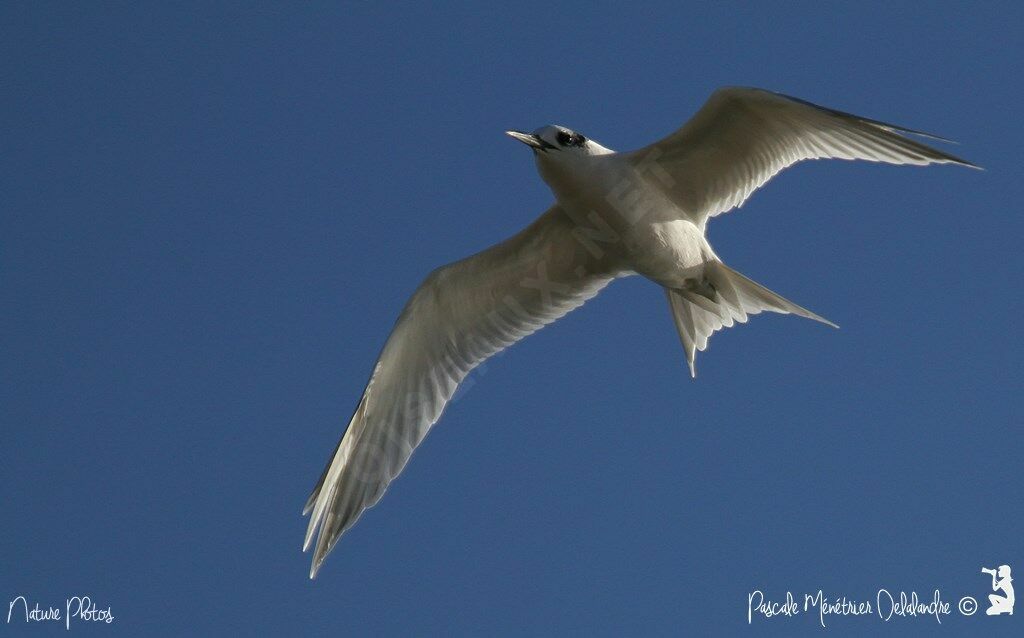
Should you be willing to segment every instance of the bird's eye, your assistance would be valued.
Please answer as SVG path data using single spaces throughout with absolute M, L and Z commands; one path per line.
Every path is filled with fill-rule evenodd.
M 571 132 L 559 131 L 556 137 L 557 142 L 564 147 L 580 147 L 586 142 L 586 138 L 582 134 Z

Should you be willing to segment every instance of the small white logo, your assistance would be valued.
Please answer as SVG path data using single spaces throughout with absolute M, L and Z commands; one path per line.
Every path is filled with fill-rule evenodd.
M 10 601 L 7 619 L 7 624 L 11 624 L 12 619 L 17 620 L 23 615 L 26 623 L 51 621 L 56 622 L 64 622 L 66 629 L 70 630 L 74 619 L 89 622 L 101 622 L 110 625 L 114 620 L 110 607 L 103 609 L 88 596 L 73 596 L 65 600 L 64 608 L 48 605 L 44 610 L 37 601 L 31 606 L 25 596 L 19 595 Z
M 1011 569 L 1009 565 L 1003 565 L 995 569 L 982 568 L 980 572 L 991 575 L 992 581 L 992 590 L 997 592 L 1001 590 L 1006 595 L 989 594 L 990 607 L 986 611 L 987 615 L 1013 614 L 1013 609 L 1015 601 L 1015 596 L 1012 584 Z

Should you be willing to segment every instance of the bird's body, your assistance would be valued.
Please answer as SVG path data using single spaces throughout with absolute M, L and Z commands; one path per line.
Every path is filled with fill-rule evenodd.
M 696 350 L 704 350 L 711 333 L 762 311 L 790 313 L 833 324 L 730 269 L 717 256 L 705 238 L 707 219 L 736 207 L 777 172 L 801 160 L 822 158 L 859 159 L 897 164 L 953 163 L 974 166 L 898 133 L 911 131 L 757 89 L 719 89 L 691 120 L 671 136 L 635 152 L 617 153 L 564 127 L 548 126 L 531 133 L 508 132 L 533 148 L 540 175 L 550 187 L 557 202 L 526 229 L 494 247 L 434 271 L 411 297 L 388 339 L 348 427 L 305 507 L 311 517 L 304 546 L 308 549 L 318 531 L 311 578 L 340 537 L 366 509 L 376 503 L 438 417 L 464 376 L 483 360 L 586 302 L 615 278 L 639 273 L 663 287 L 693 375 Z
M 611 260 L 624 272 L 641 274 L 665 286 L 678 287 L 691 271 L 715 256 L 701 228 L 651 180 L 659 177 L 645 173 L 643 164 L 635 165 L 628 157 L 596 145 L 601 152 L 576 158 L 560 166 L 541 153 L 537 153 L 538 172 L 550 187 L 559 205 L 578 228 L 604 234 L 602 248 L 610 253 Z

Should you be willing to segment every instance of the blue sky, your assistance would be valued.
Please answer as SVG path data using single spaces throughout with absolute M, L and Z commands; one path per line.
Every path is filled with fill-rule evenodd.
M 86 635 L 321 635 L 1020 635 L 1020 617 L 960 616 L 957 600 L 991 593 L 980 568 L 1006 563 L 1024 572 L 1023 512 L 1018 492 L 1022 436 L 1020 200 L 1022 10 L 1011 4 L 964 8 L 891 2 L 831 6 L 766 3 L 631 7 L 383 8 L 322 4 L 304 6 L 27 3 L 0 7 L 0 139 L 0 415 L 2 419 L 0 603 L 22 595 L 44 607 L 87 594 L 116 616 L 112 625 L 71 627 Z M 490 362 L 448 411 L 387 495 L 340 543 L 315 583 L 308 581 L 301 507 L 349 417 L 380 347 L 407 297 L 429 270 L 495 243 L 527 224 L 552 201 L 526 150 L 501 132 L 561 122 L 619 150 L 639 147 L 677 128 L 721 84 L 756 85 L 960 140 L 954 151 L 989 169 L 909 168 L 835 162 L 799 165 L 778 177 L 737 212 L 712 221 L 709 241 L 731 266 L 843 326 L 839 332 L 774 314 L 716 335 L 691 381 L 661 290 L 639 277 L 616 283 L 588 305 Z M 824 633 L 809 615 L 747 621 L 748 594 L 760 588 L 773 600 L 809 592 L 871 601 L 880 587 L 953 601 L 944 619 L 831 617 Z M 0 623 L 9 635 L 55 635 L 62 627 Z

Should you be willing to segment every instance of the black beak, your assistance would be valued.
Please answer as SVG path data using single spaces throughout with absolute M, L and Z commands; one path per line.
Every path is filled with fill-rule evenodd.
M 510 130 L 505 133 L 513 138 L 526 144 L 535 150 L 541 150 L 545 151 L 557 148 L 535 135 L 512 130 Z

